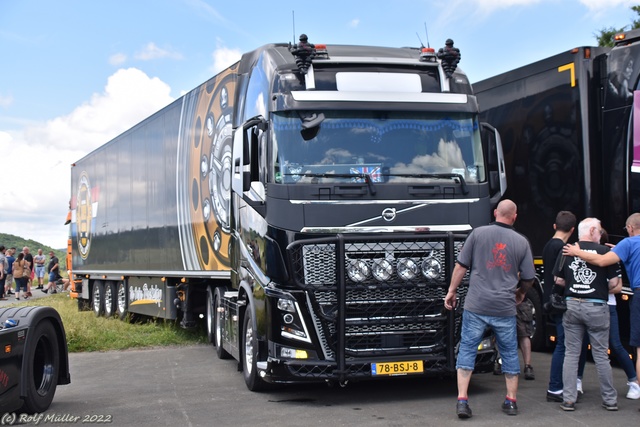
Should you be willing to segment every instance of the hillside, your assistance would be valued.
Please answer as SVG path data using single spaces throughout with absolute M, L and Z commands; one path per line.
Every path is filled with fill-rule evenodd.
M 4 245 L 6 248 L 15 247 L 17 251 L 21 251 L 23 247 L 27 246 L 30 250 L 32 254 L 37 254 L 37 249 L 42 249 L 44 254 L 48 256 L 48 251 L 53 250 L 60 262 L 61 272 L 67 271 L 66 264 L 66 248 L 58 249 L 49 247 L 39 242 L 29 239 L 25 239 L 21 237 L 5 233 L 0 233 L 0 245 Z

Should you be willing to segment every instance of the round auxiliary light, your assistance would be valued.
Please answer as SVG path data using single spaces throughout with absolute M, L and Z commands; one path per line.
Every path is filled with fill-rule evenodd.
M 422 264 L 422 272 L 424 276 L 427 280 L 435 280 L 440 277 L 441 269 L 441 265 L 439 261 L 433 257 L 429 257 L 424 260 Z
M 381 282 L 388 281 L 391 277 L 393 273 L 393 267 L 390 262 L 385 259 L 376 259 L 373 264 L 372 273 L 374 278 Z
M 398 276 L 404 280 L 411 280 L 415 278 L 419 273 L 419 268 L 416 262 L 409 258 L 404 258 L 397 261 L 397 272 Z
M 370 268 L 367 263 L 361 260 L 352 261 L 347 268 L 347 272 L 348 276 L 352 281 L 357 283 L 364 282 L 369 276 L 370 272 Z

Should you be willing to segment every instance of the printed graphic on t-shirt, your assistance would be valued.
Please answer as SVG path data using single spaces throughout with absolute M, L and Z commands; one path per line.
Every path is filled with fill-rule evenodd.
M 502 268 L 506 272 L 510 271 L 511 265 L 507 263 L 507 256 L 506 249 L 507 245 L 504 243 L 496 243 L 492 250 L 493 256 L 493 260 L 487 262 L 487 269 L 491 270 L 495 268 Z
M 592 269 L 588 267 L 585 261 L 579 258 L 575 258 L 573 262 L 568 266 L 573 272 L 575 282 L 583 284 L 590 285 L 595 279 L 597 275 Z
M 597 290 L 591 286 L 598 274 L 590 268 L 585 261 L 579 258 L 574 258 L 574 261 L 569 266 L 573 273 L 573 282 L 569 287 L 570 293 L 577 295 L 585 295 L 593 293 Z

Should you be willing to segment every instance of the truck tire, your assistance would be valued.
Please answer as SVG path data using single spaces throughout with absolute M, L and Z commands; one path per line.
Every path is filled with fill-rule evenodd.
M 223 343 L 224 313 L 219 311 L 219 307 L 221 306 L 221 299 L 222 297 L 220 291 L 216 289 L 214 300 L 213 308 L 214 320 L 214 344 L 218 358 L 223 360 L 231 358 L 231 356 L 223 347 Z
M 55 394 L 57 386 L 60 366 L 58 338 L 53 326 L 49 320 L 43 320 L 34 328 L 31 344 L 25 351 L 26 375 L 27 386 L 22 411 L 26 413 L 41 413 L 48 409 Z
M 246 386 L 251 391 L 261 391 L 267 389 L 267 384 L 260 376 L 257 369 L 258 349 L 258 345 L 257 334 L 254 328 L 252 316 L 251 307 L 247 307 L 243 322 L 243 329 L 242 339 L 243 339 L 241 356 L 243 369 L 243 374 Z
M 206 311 L 206 320 L 207 334 L 208 342 L 213 344 L 215 347 L 215 320 L 214 301 L 213 292 L 211 288 L 207 288 Z
M 94 313 L 97 317 L 101 317 L 104 312 L 104 283 L 96 281 L 93 285 L 92 292 L 92 308 Z
M 116 307 L 117 315 L 120 320 L 125 320 L 128 312 L 128 299 L 125 285 L 122 281 L 117 284 Z
M 545 348 L 546 339 L 545 326 L 545 319 L 541 299 L 536 289 L 530 288 L 527 293 L 526 298 L 532 302 L 533 308 L 533 333 L 531 337 L 531 347 L 532 351 L 543 351 Z
M 104 292 L 104 315 L 106 318 L 110 318 L 114 316 L 116 312 L 117 298 L 116 284 L 112 282 L 107 282 L 109 283 L 105 283 Z

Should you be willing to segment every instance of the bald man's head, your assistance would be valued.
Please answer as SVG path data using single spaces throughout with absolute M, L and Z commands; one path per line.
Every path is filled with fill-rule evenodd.
M 517 216 L 517 207 L 515 203 L 509 199 L 505 199 L 500 202 L 494 211 L 494 213 L 497 222 L 505 223 L 512 226 L 515 221 Z

